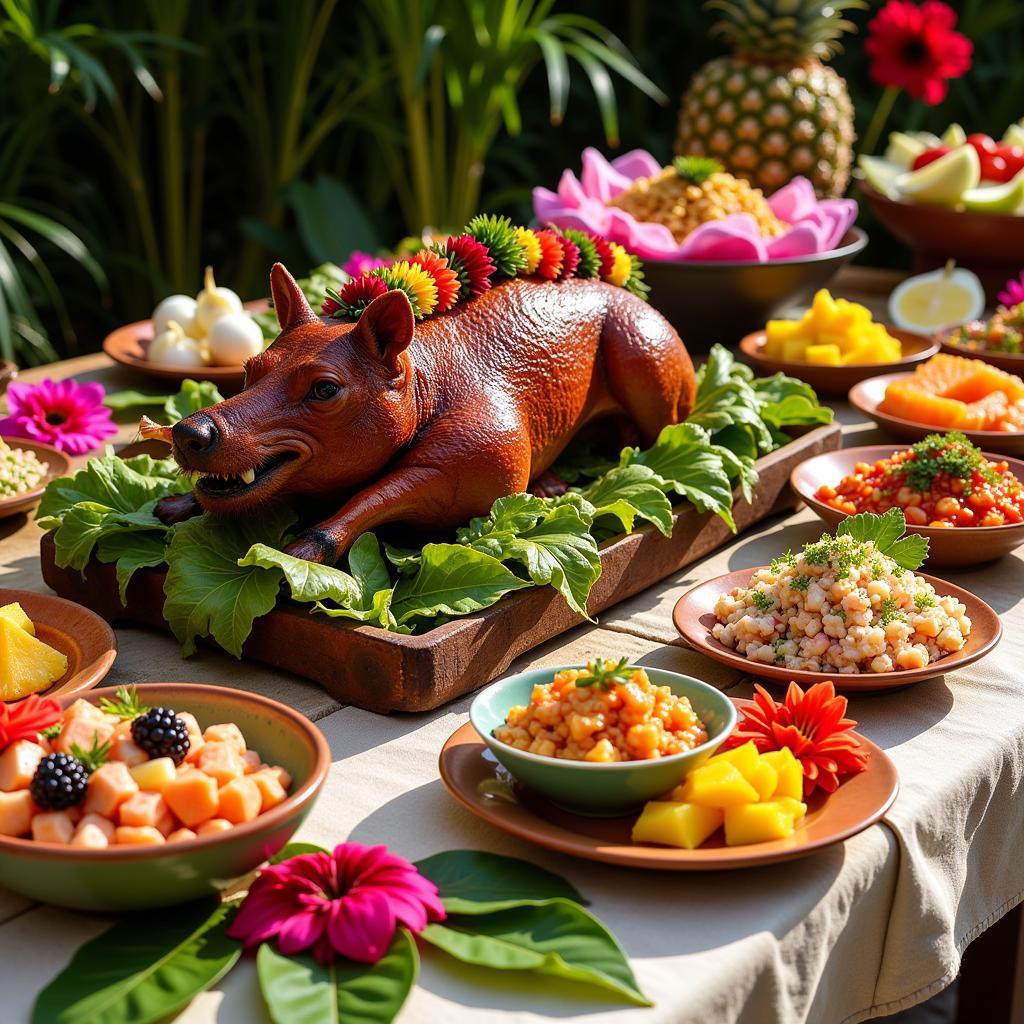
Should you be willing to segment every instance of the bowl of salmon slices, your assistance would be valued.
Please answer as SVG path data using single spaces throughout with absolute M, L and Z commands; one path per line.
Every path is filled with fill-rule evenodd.
M 54 701 L 32 697 L 11 711 L 0 749 L 0 884 L 37 901 L 83 910 L 118 912 L 167 906 L 215 894 L 277 854 L 307 816 L 324 784 L 330 764 L 329 746 L 316 726 L 296 711 L 276 701 L 244 691 L 192 683 L 142 683 L 132 687 L 104 688 Z

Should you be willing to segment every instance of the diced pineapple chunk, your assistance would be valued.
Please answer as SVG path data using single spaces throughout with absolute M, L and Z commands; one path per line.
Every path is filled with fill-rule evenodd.
M 759 754 L 753 741 L 749 741 L 739 746 L 725 751 L 721 751 L 712 756 L 706 763 L 708 765 L 723 761 L 733 764 L 745 778 L 749 778 L 750 773 L 755 769 L 759 759 Z
M 778 774 L 775 768 L 768 762 L 759 757 L 756 766 L 744 776 L 756 790 L 761 801 L 766 801 L 774 795 L 778 780 Z
M 781 352 L 781 359 L 788 361 L 804 361 L 805 352 L 812 341 L 807 337 L 800 337 L 788 340 L 782 343 Z
M 13 602 L 0 607 L 0 618 L 5 618 L 34 637 L 35 635 L 35 626 L 18 602 Z
M 710 808 L 726 808 L 758 801 L 758 794 L 755 788 L 746 780 L 734 764 L 727 761 L 716 761 L 707 763 L 691 772 L 683 784 L 681 790 L 674 791 L 673 796 L 679 793 L 678 799 L 685 802 L 697 803 Z
M 781 797 L 789 797 L 795 800 L 801 800 L 803 795 L 803 767 L 787 746 L 780 750 L 768 752 L 761 755 L 763 760 L 770 764 L 776 770 L 778 777 L 777 784 L 772 796 L 775 800 Z
M 794 817 L 794 824 L 799 825 L 806 816 L 807 809 L 807 805 L 801 801 L 788 797 L 780 797 L 775 801 L 792 813 Z
M 842 364 L 841 352 L 835 344 L 816 344 L 807 346 L 805 353 L 805 361 L 809 364 L 815 365 L 838 366 Z
M 0 617 L 0 700 L 15 700 L 46 689 L 63 676 L 67 670 L 67 659 L 65 655 L 44 643 L 6 617 Z
M 725 836 L 727 845 L 732 846 L 764 842 L 788 837 L 794 831 L 794 812 L 777 800 L 760 803 L 726 808 L 724 814 Z
M 723 822 L 723 810 L 683 802 L 648 802 L 633 828 L 632 835 L 633 842 L 647 842 L 680 847 L 689 850 L 697 849 Z
M 130 774 L 141 790 L 151 792 L 162 793 L 168 784 L 175 779 L 176 775 L 174 761 L 169 757 L 161 757 L 138 764 L 130 769 Z
M 812 321 L 816 330 L 827 330 L 839 313 L 836 303 L 827 289 L 822 288 L 815 293 L 811 307 Z

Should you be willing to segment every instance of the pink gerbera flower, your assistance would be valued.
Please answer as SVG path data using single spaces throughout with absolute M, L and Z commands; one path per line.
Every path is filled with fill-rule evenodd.
M 376 963 L 385 955 L 400 924 L 417 934 L 431 921 L 443 920 L 446 916 L 435 885 L 421 875 L 411 863 L 380 846 L 367 847 L 357 843 L 338 844 L 332 853 L 303 854 L 263 869 L 246 896 L 227 934 L 242 941 L 247 948 L 276 937 L 278 950 L 289 956 L 311 948 L 318 962 L 327 966 L 336 955 L 364 963 Z
M 1005 289 L 998 294 L 998 299 L 1001 304 L 1007 307 L 1014 307 L 1024 303 L 1024 271 L 1022 271 L 1018 277 L 1011 279 L 1006 282 Z
M 390 260 L 378 258 L 372 254 L 356 250 L 352 252 L 341 269 L 352 278 L 358 277 L 365 273 L 390 264 Z
M 52 445 L 72 455 L 80 455 L 96 448 L 106 439 L 117 434 L 117 427 L 112 421 L 112 413 L 103 403 L 105 393 L 102 385 L 95 382 L 79 384 L 70 379 L 55 382 L 47 378 L 36 385 L 12 383 L 6 393 L 9 415 L 0 420 L 0 434 L 31 439 Z

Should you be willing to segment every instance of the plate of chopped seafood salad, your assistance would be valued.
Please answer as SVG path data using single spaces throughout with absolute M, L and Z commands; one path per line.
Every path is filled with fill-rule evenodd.
M 39 501 L 49 481 L 69 473 L 71 464 L 66 455 L 55 447 L 23 438 L 0 437 L 0 518 L 29 510 Z
M 903 510 L 894 508 L 882 515 L 864 513 L 843 519 L 834 535 L 826 533 L 798 553 L 783 552 L 770 565 L 735 572 L 710 580 L 684 594 L 672 614 L 678 631 L 691 645 L 713 659 L 763 679 L 808 683 L 832 678 L 840 690 L 873 690 L 905 685 L 969 664 L 988 653 L 1002 636 L 997 613 L 973 594 L 942 580 L 916 571 L 928 556 L 928 538 L 906 534 Z

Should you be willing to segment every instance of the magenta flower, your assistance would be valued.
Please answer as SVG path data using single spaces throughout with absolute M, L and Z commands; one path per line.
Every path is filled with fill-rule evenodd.
M 363 963 L 376 963 L 386 954 L 399 924 L 418 934 L 431 921 L 443 920 L 446 915 L 436 889 L 409 861 L 390 853 L 384 845 L 369 847 L 354 842 L 337 845 L 332 853 L 303 854 L 263 869 L 249 890 L 227 934 L 242 941 L 247 948 L 276 937 L 278 949 L 287 956 L 312 948 L 318 962 L 327 966 L 336 955 Z
M 357 250 L 352 252 L 348 259 L 342 266 L 342 270 L 352 278 L 356 278 L 367 272 L 381 267 L 390 265 L 391 260 L 381 259 L 371 254 Z
M 1024 303 L 1024 271 L 1022 271 L 1019 276 L 1006 282 L 1005 290 L 998 293 L 998 300 L 1003 306 L 1012 307 Z
M 52 445 L 71 455 L 80 455 L 96 448 L 106 439 L 116 434 L 118 428 L 112 421 L 112 413 L 103 403 L 105 393 L 102 385 L 95 382 L 79 384 L 70 379 L 55 382 L 47 379 L 37 384 L 11 383 L 6 393 L 9 415 L 0 419 L 0 434 L 31 439 Z

